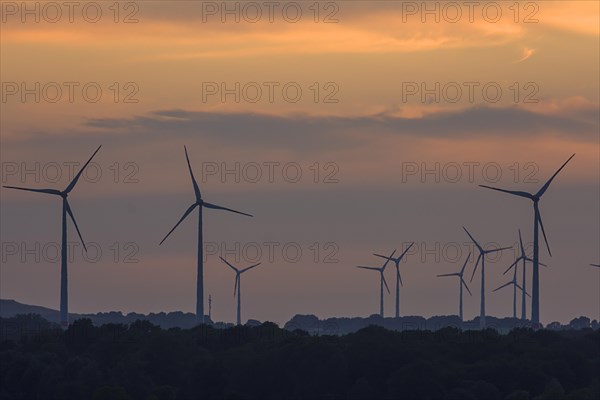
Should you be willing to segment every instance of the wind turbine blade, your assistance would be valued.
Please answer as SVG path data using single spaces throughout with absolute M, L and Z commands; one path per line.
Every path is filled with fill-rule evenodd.
M 523 257 L 519 257 L 503 272 L 503 275 L 507 273 L 509 271 L 515 266 L 517 265 L 517 263 L 523 259 Z
M 228 211 L 251 217 L 253 217 L 253 215 L 245 213 L 228 208 L 205 202 L 202 205 L 208 208 L 215 209 L 225 210 Z
M 390 256 L 386 258 L 386 260 L 381 268 L 382 274 L 385 270 L 390 260 L 396 261 L 395 260 L 393 257 L 396 251 L 396 248 L 390 255 Z
M 572 156 L 568 158 L 563 165 L 552 175 L 544 185 L 537 193 L 536 195 L 537 197 L 541 197 L 546 191 L 554 179 L 567 164 L 575 155 L 576 154 L 572 154 Z
M 481 252 L 478 257 L 472 274 L 471 280 L 470 278 L 470 282 L 472 282 L 476 271 L 480 260 L 482 256 Z
M 28 191 L 56 195 L 61 195 L 61 191 L 54 189 L 38 189 L 21 187 L 11 186 L 2 186 L 6 188 Z
M 186 210 L 181 218 L 162 240 L 159 244 L 160 246 L 169 236 L 181 223 L 193 210 L 198 204 L 194 203 Z
M 77 232 L 85 251 L 87 252 L 87 248 L 81 234 L 76 221 L 69 204 L 67 200 L 65 200 L 66 208 L 66 210 L 72 221 L 75 227 Z
M 103 146 L 99 146 L 96 150 L 75 176 L 73 179 L 64 191 L 67 194 L 73 189 L 81 175 L 90 162 L 100 149 Z
M 188 154 L 186 146 L 184 144 L 184 150 L 188 167 L 190 174 L 195 194 L 197 200 L 201 200 L 201 193 L 199 189 L 198 185 L 195 179 L 191 165 Z
M 539 211 L 540 210 L 536 208 L 536 213 L 542 232 L 545 242 L 550 257 L 552 257 L 552 255 L 547 238 L 544 226 L 542 221 L 541 214 Z
M 493 292 L 497 291 L 503 288 L 512 284 L 514 284 L 514 282 L 512 281 L 509 282 L 493 290 Z
M 464 226 L 463 227 L 464 231 L 466 232 L 472 241 L 480 251 L 483 251 L 483 249 L 477 242 Z
M 399 280 L 401 286 L 403 286 L 403 282 L 401 277 L 400 270 L 401 269 L 397 268 L 397 272 Z
M 358 268 L 371 270 L 380 271 L 380 268 L 364 266 L 355 266 Z
M 404 251 L 400 256 L 399 255 L 398 261 L 401 261 L 404 256 L 410 249 L 414 244 L 414 242 L 412 242 Z
M 234 266 L 222 257 L 220 256 L 219 258 L 227 265 L 235 271 L 236 271 L 236 273 L 240 271 Z
M 478 185 L 481 187 L 506 193 L 526 198 L 531 199 L 533 198 L 532 194 L 528 193 L 529 192 L 519 191 L 507 190 L 494 187 L 485 185 Z
M 447 274 L 439 274 L 435 276 L 439 277 L 443 277 L 456 276 L 460 276 L 460 274 L 458 273 L 449 273 Z
M 460 276 L 462 277 L 463 273 L 470 258 L 471 254 L 472 253 L 469 253 L 467 258 L 466 259 L 460 272 L 459 275 Z
M 590 266 L 596 267 L 600 268 L 600 265 L 598 264 L 590 264 Z
M 394 258 L 395 252 L 396 254 L 397 249 L 394 249 L 388 258 L 388 261 L 393 260 L 395 261 L 396 259 Z M 385 264 L 384 267 L 385 269 Z M 386 263 L 387 265 L 387 262 Z
M 234 284 L 234 297 L 235 297 L 237 293 L 237 289 L 239 280 L 239 275 L 240 274 L 236 273 L 236 278 Z
M 519 240 L 521 252 L 521 256 L 523 257 L 527 256 L 526 255 L 523 243 L 521 234 L 521 230 L 520 229 L 518 230 L 519 234 Z
M 252 265 L 246 268 L 241 270 L 240 273 L 243 273 L 247 271 L 260 265 L 262 263 L 258 263 L 253 265 Z
M 514 283 L 516 287 L 526 294 L 527 296 L 531 297 L 527 291 L 517 283 L 516 282 Z
M 383 255 L 375 253 L 373 253 L 373 255 L 378 257 L 383 258 L 390 261 L 394 261 L 394 259 L 388 256 Z
M 389 295 L 390 291 L 384 275 L 382 270 L 381 273 L 381 279 L 382 279 L 385 286 Z
M 533 259 L 526 257 L 526 259 L 525 257 L 526 261 L 533 263 Z M 547 267 L 549 266 L 545 264 L 538 261 L 538 264 L 545 267 Z
M 461 282 L 467 290 L 470 296 L 471 295 L 472 297 L 472 294 L 466 283 L 462 278 L 461 276 Z
M 512 246 L 510 247 L 505 247 L 496 249 L 486 250 L 485 253 L 487 254 L 491 253 L 498 252 L 505 250 L 511 249 L 512 247 Z

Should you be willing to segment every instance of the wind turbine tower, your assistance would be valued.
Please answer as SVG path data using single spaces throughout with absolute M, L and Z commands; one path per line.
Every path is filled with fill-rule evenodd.
M 236 321 L 238 326 L 241 325 L 241 274 L 247 271 L 260 265 L 262 263 L 258 263 L 250 266 L 243 269 L 239 269 L 224 259 L 225 258 L 219 257 L 223 262 L 235 271 L 236 275 L 234 287 L 234 297 L 237 293 L 237 316 Z
M 519 257 L 514 261 L 512 265 L 508 267 L 506 271 L 502 274 L 506 274 L 510 269 L 514 267 L 516 271 L 519 261 L 522 261 L 522 286 L 525 290 L 522 291 L 522 296 L 521 319 L 526 321 L 526 295 L 528 295 L 526 292 L 526 262 L 528 261 L 533 263 L 533 260 L 529 258 L 526 254 L 522 239 L 521 232 L 519 228 L 519 243 L 521 252 Z M 547 266 L 543 263 L 539 263 L 541 266 Z
M 404 286 L 403 285 L 400 273 L 400 263 L 404 256 L 408 251 L 414 244 L 413 241 L 408 247 L 400 256 L 396 258 L 379 254 L 374 254 L 374 255 L 385 259 L 391 261 L 395 262 L 396 272 L 396 306 L 395 317 L 398 318 L 400 317 L 400 286 Z
M 463 286 L 468 292 L 472 297 L 472 294 L 463 278 L 464 271 L 469 260 L 471 255 L 470 252 L 462 267 L 460 271 L 456 273 L 442 274 L 436 276 L 441 277 L 455 276 L 459 277 L 459 317 L 461 322 L 463 322 Z
M 380 315 L 383 319 L 384 315 L 384 295 L 383 290 L 384 284 L 389 294 L 389 288 L 385 279 L 384 272 L 386 267 L 390 260 L 386 258 L 386 260 L 382 267 L 358 266 L 356 267 L 358 268 L 376 271 L 380 272 Z M 390 256 L 391 258 L 395 254 L 396 250 L 394 250 Z
M 515 267 L 512 280 L 497 288 L 493 290 L 495 292 L 512 284 L 513 288 L 513 319 L 517 319 L 517 294 L 516 292 L 517 288 L 522 291 L 524 300 L 525 296 L 530 296 L 526 291 L 524 287 L 520 286 L 517 282 L 517 270 Z
M 540 306 L 539 281 L 539 228 L 541 228 L 549 255 L 552 256 L 543 224 L 539 207 L 539 202 L 544 194 L 547 190 L 554 179 L 567 164 L 575 155 L 574 153 L 546 182 L 535 194 L 523 191 L 518 191 L 502 189 L 495 187 L 484 185 L 478 185 L 482 187 L 510 194 L 528 199 L 532 201 L 534 214 L 533 221 L 534 224 L 533 255 L 532 312 L 532 322 L 536 324 L 540 323 L 540 314 L 539 310 Z
M 485 310 L 485 261 L 486 255 L 508 249 L 512 247 L 506 247 L 497 249 L 485 250 L 473 237 L 464 226 L 463 228 L 471 240 L 475 245 L 479 251 L 479 255 L 476 262 L 470 282 L 472 282 L 480 260 L 481 260 L 481 294 L 480 317 L 480 328 L 484 330 L 486 326 L 485 315 L 486 317 Z
M 203 208 L 229 211 L 230 212 L 252 217 L 252 215 L 214 204 L 204 201 L 193 173 L 188 155 L 187 148 L 184 146 L 185 155 L 195 195 L 195 202 L 189 206 L 180 219 L 161 241 L 161 245 L 171 234 L 196 207 L 198 208 L 198 226 L 197 259 L 197 274 L 196 313 L 196 318 L 197 324 L 204 324 L 204 293 L 203 289 L 204 285 L 203 274 Z
M 68 259 L 67 252 L 67 214 L 74 225 L 85 251 L 87 252 L 87 248 L 81 234 L 71 208 L 68 201 L 68 196 L 77 183 L 83 172 L 96 154 L 100 150 L 101 146 L 99 146 L 89 159 L 74 177 L 67 187 L 62 191 L 54 189 L 39 189 L 11 186 L 3 186 L 7 188 L 35 192 L 60 196 L 62 199 L 62 217 L 61 272 L 60 297 L 60 322 L 63 329 L 67 328 L 69 324 L 68 315 L 68 269 L 67 263 Z

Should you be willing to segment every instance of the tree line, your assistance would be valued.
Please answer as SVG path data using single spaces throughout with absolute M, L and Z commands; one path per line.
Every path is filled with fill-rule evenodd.
M 147 321 L 139 320 L 130 324 L 106 324 L 95 327 L 89 319 L 77 319 L 66 331 L 36 315 L 20 315 L 15 317 L 0 319 L 0 325 L 25 328 L 10 333 L 3 329 L 0 345 L 0 399 L 174 400 L 179 399 L 321 399 L 544 400 L 596 400 L 600 398 L 600 331 L 589 329 L 560 331 L 516 329 L 505 335 L 489 330 L 462 331 L 454 328 L 445 328 L 438 331 L 393 331 L 373 325 L 345 336 L 309 335 L 306 331 L 281 329 L 272 323 L 219 329 L 204 325 L 188 329 L 175 328 L 163 329 Z

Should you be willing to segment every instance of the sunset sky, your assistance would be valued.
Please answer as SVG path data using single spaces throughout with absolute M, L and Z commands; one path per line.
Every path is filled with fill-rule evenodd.
M 224 250 L 262 248 L 261 266 L 242 277 L 243 317 L 284 323 L 295 314 L 330 316 L 366 316 L 378 312 L 378 276 L 353 266 L 382 264 L 371 253 L 387 253 L 415 241 L 417 250 L 403 265 L 402 314 L 427 316 L 457 313 L 457 283 L 434 275 L 459 270 L 470 249 L 463 224 L 484 244 L 516 245 L 519 227 L 531 245 L 533 219 L 530 201 L 478 188 L 478 183 L 535 192 L 571 154 L 577 153 L 539 203 L 553 256 L 540 244 L 541 260 L 550 267 L 541 271 L 541 320 L 566 322 L 581 315 L 600 319 L 600 271 L 588 265 L 600 262 L 600 127 L 599 4 L 593 1 L 481 2 L 471 10 L 464 2 L 398 2 L 394 1 L 276 2 L 271 23 L 265 2 L 239 2 L 239 23 L 234 14 L 221 14 L 223 2 L 171 1 L 99 2 L 74 9 L 72 23 L 66 7 L 58 12 L 39 2 L 39 23 L 16 2 L 3 2 L 0 40 L 2 185 L 63 189 L 69 183 L 68 163 L 83 163 L 100 144 L 95 169 L 79 182 L 69 199 L 84 238 L 103 251 L 97 262 L 85 261 L 78 246 L 69 267 L 69 311 L 79 313 L 117 310 L 125 312 L 193 311 L 195 306 L 196 218 L 185 221 L 163 246 L 157 245 L 194 199 L 183 151 L 185 143 L 205 200 L 254 214 L 254 218 L 205 210 L 204 240 Z M 52 197 L 2 189 L 1 225 L 2 247 L 0 297 L 58 309 L 60 262 L 43 253 L 38 262 L 23 250 L 60 242 L 60 201 Z M 235 321 L 234 273 L 217 259 L 219 254 L 209 254 L 205 266 L 205 293 L 213 296 L 213 320 Z M 512 313 L 512 290 L 491 291 L 512 278 L 501 273 L 513 262 L 515 253 L 509 251 L 486 265 L 488 315 L 507 316 Z M 479 270 L 469 285 L 474 296 L 465 300 L 465 318 L 479 314 Z M 393 315 L 393 267 L 386 272 L 392 295 L 386 296 L 386 315 Z M 242 268 L 254 262 L 240 250 L 227 256 Z M 281 253 L 285 244 L 303 251 L 296 263 Z M 221 85 L 233 90 L 238 82 L 240 101 L 232 94 L 221 96 Z M 241 177 L 220 173 L 238 163 Z M 268 242 L 278 242 L 273 259 L 268 258 Z M 123 262 L 131 248 L 137 263 Z M 74 227 L 69 224 L 69 241 L 76 242 Z M 269 181 L 267 165 L 273 165 L 274 177 Z M 450 254 L 457 245 L 462 251 L 458 258 Z M 263 176 L 254 180 L 257 165 Z M 474 262 L 466 268 L 470 279 Z

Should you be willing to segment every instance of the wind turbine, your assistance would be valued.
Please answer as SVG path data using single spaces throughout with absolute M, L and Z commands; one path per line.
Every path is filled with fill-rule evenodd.
M 515 267 L 515 275 L 517 267 L 519 261 L 522 261 L 522 287 L 526 290 L 526 261 L 533 262 L 531 258 L 527 257 L 523 243 L 520 228 L 519 230 L 519 241 L 521 254 L 506 270 L 503 274 L 506 274 L 511 268 Z M 522 302 L 521 319 L 526 321 L 526 292 L 524 289 L 522 292 Z M 541 262 L 540 265 L 547 266 Z
M 400 285 L 403 285 L 401 278 L 399 265 L 402 259 L 407 252 L 414 244 L 414 241 L 399 257 L 395 258 L 373 253 L 374 255 L 385 259 L 391 261 L 395 262 L 396 272 L 397 270 L 396 277 L 396 313 L 395 317 L 398 318 L 400 317 Z
M 505 284 L 493 290 L 495 292 L 501 289 L 510 285 L 513 285 L 513 318 L 516 319 L 517 317 L 516 294 L 516 292 L 517 288 L 521 290 L 523 294 L 523 299 L 525 299 L 525 295 L 530 296 L 526 291 L 525 288 L 520 286 L 517 282 L 517 270 L 515 267 L 513 275 L 513 279 Z
M 459 276 L 459 317 L 461 322 L 463 322 L 463 285 L 467 289 L 468 293 L 472 296 L 472 294 L 463 278 L 464 271 L 467 264 L 470 258 L 471 254 L 470 252 L 462 267 L 460 271 L 456 273 L 442 274 L 436 276 L 438 277 Z
M 472 241 L 476 246 L 479 251 L 479 255 L 476 262 L 470 282 L 472 282 L 480 260 L 481 260 L 481 295 L 480 318 L 480 328 L 484 329 L 486 325 L 485 316 L 485 259 L 487 254 L 498 252 L 504 250 L 512 248 L 510 247 L 500 248 L 498 249 L 484 250 L 468 231 L 464 226 L 463 228 Z
M 539 309 L 539 226 L 541 228 L 549 255 L 552 256 L 539 209 L 539 201 L 557 175 L 575 155 L 574 153 L 548 180 L 535 194 L 523 191 L 519 191 L 507 190 L 485 185 L 479 185 L 479 186 L 529 199 L 533 202 L 534 216 L 534 235 L 533 266 L 532 303 L 532 322 L 538 324 L 540 320 Z
M 221 260 L 235 271 L 236 275 L 234 287 L 234 297 L 237 291 L 237 325 L 241 325 L 241 274 L 253 268 L 257 267 L 260 263 L 255 264 L 248 267 L 240 270 L 224 259 L 224 258 L 220 257 Z
M 385 269 L 390 260 L 387 259 L 381 268 L 366 266 L 356 266 L 359 268 L 370 270 L 379 271 L 381 279 L 380 280 L 380 315 L 383 319 L 384 315 L 384 297 L 383 290 L 384 284 L 389 294 L 389 288 L 385 279 L 384 274 Z M 395 254 L 396 250 L 394 250 L 390 256 L 391 258 Z
M 223 210 L 251 217 L 252 215 L 214 204 L 206 202 L 203 199 L 197 183 L 193 174 L 186 147 L 184 145 L 184 150 L 189 171 L 195 195 L 195 202 L 186 210 L 181 218 L 162 240 L 160 246 L 181 223 L 197 206 L 199 210 L 198 229 L 197 260 L 197 282 L 196 305 L 196 320 L 198 325 L 204 323 L 204 308 L 203 285 L 203 208 Z
M 62 191 L 54 189 L 38 189 L 10 186 L 3 186 L 7 188 L 35 192 L 60 196 L 62 199 L 62 234 L 61 257 L 61 274 L 60 297 L 60 316 L 61 326 L 66 329 L 69 325 L 68 316 L 68 290 L 67 251 L 67 213 L 73 223 L 86 253 L 87 248 L 81 234 L 67 198 L 69 193 L 73 190 L 81 175 L 101 147 L 100 145 L 89 159 L 74 177 L 67 187 Z

